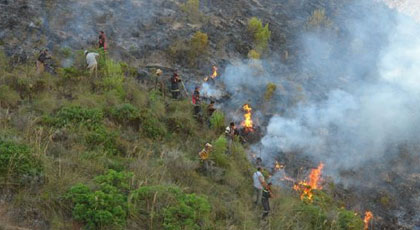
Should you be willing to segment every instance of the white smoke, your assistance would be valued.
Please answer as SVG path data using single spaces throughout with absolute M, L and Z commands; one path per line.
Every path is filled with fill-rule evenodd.
M 404 144 L 415 144 L 420 130 L 419 124 L 420 118 L 420 26 L 407 17 L 378 10 L 370 13 L 362 18 L 350 19 L 340 26 L 351 29 L 347 33 L 348 44 L 325 39 L 325 35 L 309 34 L 303 38 L 306 57 L 302 61 L 304 69 L 309 69 L 317 78 L 313 80 L 322 86 L 307 91 L 324 90 L 325 97 L 320 100 L 312 98 L 290 111 L 287 117 L 275 116 L 270 120 L 266 135 L 261 141 L 263 148 L 263 157 L 270 159 L 283 152 L 301 152 L 319 161 L 325 162 L 330 174 L 338 177 L 340 170 L 359 169 L 368 164 L 383 163 L 397 155 L 397 146 Z M 375 27 L 379 22 L 383 27 Z M 345 81 L 338 81 L 341 76 Z M 334 53 L 341 50 L 342 53 Z
M 206 82 L 202 84 L 201 91 L 204 97 L 215 99 L 220 99 L 224 94 L 224 92 L 216 87 Z

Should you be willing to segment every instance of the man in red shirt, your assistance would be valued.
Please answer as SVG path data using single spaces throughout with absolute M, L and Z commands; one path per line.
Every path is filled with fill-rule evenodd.
M 106 36 L 104 32 L 105 31 L 100 31 L 98 46 L 99 44 L 99 48 L 103 48 L 105 52 L 107 49 L 107 47 Z

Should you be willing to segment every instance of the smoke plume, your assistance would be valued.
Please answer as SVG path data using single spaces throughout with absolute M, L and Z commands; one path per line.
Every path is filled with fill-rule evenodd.
M 277 90 L 275 99 L 271 104 L 276 111 L 288 105 L 285 112 L 279 112 L 269 120 L 265 136 L 261 140 L 261 153 L 265 163 L 272 165 L 275 158 L 286 152 L 296 152 L 325 163 L 328 174 L 340 181 L 340 172 L 344 170 L 357 170 L 368 165 L 383 164 L 395 157 L 401 145 L 417 144 L 420 116 L 419 96 L 420 88 L 420 27 L 412 18 L 402 15 L 380 3 L 369 1 L 359 1 L 349 5 L 333 19 L 333 26 L 310 29 L 300 37 L 301 52 L 299 56 L 298 77 L 291 79 L 287 70 L 283 68 L 281 73 L 265 68 L 258 75 L 250 63 L 244 63 L 228 67 L 224 74 L 225 84 L 232 89 L 233 101 L 242 101 L 251 98 L 255 105 L 262 101 L 262 95 L 268 82 L 272 82 L 283 87 L 283 92 Z M 282 64 L 271 59 L 262 62 L 262 67 Z M 303 94 L 305 99 L 296 104 L 291 103 L 292 99 Z M 293 84 L 301 84 L 303 92 L 299 91 Z M 247 90 L 242 92 L 239 88 Z

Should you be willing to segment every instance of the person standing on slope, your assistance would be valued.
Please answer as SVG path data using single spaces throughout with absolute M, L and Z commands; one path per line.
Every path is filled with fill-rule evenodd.
M 262 173 L 262 168 L 260 167 L 259 166 L 257 170 L 253 175 L 253 182 L 255 195 L 256 199 L 255 200 L 255 204 L 256 206 L 261 203 L 262 193 L 265 186 L 266 186 L 264 177 Z
M 97 77 L 97 64 L 96 57 L 100 56 L 99 55 L 98 53 L 93 52 L 89 52 L 86 50 L 85 49 L 84 53 L 86 57 L 87 68 L 90 72 L 91 77 L 94 71 L 95 73 L 95 77 Z

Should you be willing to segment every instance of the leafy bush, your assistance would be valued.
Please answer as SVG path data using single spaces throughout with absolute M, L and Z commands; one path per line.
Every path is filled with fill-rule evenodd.
M 0 71 L 6 70 L 7 66 L 8 60 L 3 50 L 4 49 L 0 49 Z M 0 73 L 2 73 L 1 71 Z
M 210 124 L 212 128 L 216 131 L 223 131 L 225 127 L 225 117 L 223 112 L 219 111 L 215 111 L 210 118 Z
M 95 128 L 101 125 L 104 116 L 102 111 L 98 109 L 92 109 L 84 108 L 77 106 L 69 106 L 61 109 L 52 120 L 53 124 L 58 127 L 62 127 L 70 125 L 74 125 L 77 124 L 89 128 Z
M 80 80 L 80 79 L 85 73 L 85 71 L 74 67 L 68 67 L 66 68 L 58 68 L 58 71 L 57 71 L 59 75 L 67 79 Z
M 110 113 L 111 117 L 120 123 L 125 124 L 138 120 L 140 116 L 140 112 L 137 108 L 130 104 L 125 103 L 127 104 L 118 105 L 111 109 Z
M 167 116 L 166 121 L 169 131 L 183 135 L 190 135 L 195 133 L 197 126 L 197 121 L 193 117 L 191 109 L 191 103 L 184 101 L 175 101 L 170 104 L 167 109 Z
M 228 157 L 226 154 L 227 148 L 228 148 L 227 144 L 228 144 L 226 139 L 222 134 L 213 144 L 213 150 L 211 154 L 210 155 L 210 159 L 212 159 L 215 163 L 217 165 L 224 168 L 228 168 L 230 165 Z
M 157 139 L 157 138 L 165 136 L 167 132 L 165 125 L 150 111 L 150 110 L 146 109 L 141 111 L 140 116 L 141 122 L 141 126 L 143 134 L 150 138 Z
M 123 172 L 117 172 L 113 170 L 109 170 L 106 174 L 96 177 L 95 181 L 98 185 L 97 189 L 93 190 L 83 184 L 78 184 L 72 187 L 67 193 L 65 197 L 73 203 L 73 209 L 72 213 L 75 220 L 83 223 L 88 230 L 105 229 L 123 229 L 126 224 L 127 212 L 127 192 L 129 189 L 129 182 L 132 175 L 131 173 Z
M 125 96 L 124 85 L 124 75 L 121 64 L 116 62 L 112 61 L 112 59 L 106 58 L 104 62 L 104 75 L 105 75 L 102 80 L 101 83 L 102 88 L 107 91 L 115 91 L 119 96 L 122 100 Z
M 339 210 L 338 219 L 339 229 L 346 230 L 354 230 L 363 229 L 363 225 L 364 226 L 361 218 L 353 212 L 344 209 L 340 209 L 342 210 Z
M 107 131 L 104 126 L 100 126 L 88 131 L 85 135 L 85 139 L 86 143 L 91 150 L 101 150 L 107 153 L 112 155 L 116 155 L 120 152 L 119 151 L 117 147 L 116 140 L 117 135 L 116 133 Z
M 193 36 L 189 42 L 189 50 L 188 54 L 190 62 L 190 64 L 195 64 L 196 60 L 201 56 L 207 53 L 208 45 L 208 37 L 206 33 L 201 33 L 203 32 L 197 31 Z
M 261 58 L 261 54 L 257 51 L 253 49 L 249 51 L 248 54 L 248 58 L 251 59 L 259 59 Z
M 182 11 L 186 14 L 189 22 L 194 23 L 199 23 L 200 20 L 202 15 L 199 8 L 200 2 L 199 0 L 188 0 L 183 4 L 181 6 Z
M 8 86 L 7 85 L 3 85 L 1 86 L 0 87 L 0 107 L 13 107 L 17 106 L 18 102 L 19 102 L 20 98 L 19 94 Z
M 264 98 L 266 101 L 270 101 L 274 94 L 277 88 L 277 86 L 273 83 L 268 83 L 266 89 L 264 96 Z
M 13 183 L 24 183 L 28 180 L 31 180 L 35 177 L 40 176 L 43 170 L 42 166 L 41 161 L 32 155 L 29 147 L 28 146 L 15 143 L 14 142 L 4 141 L 0 139 L 0 175 L 5 181 L 9 181 Z
M 256 50 L 260 53 L 266 50 L 268 46 L 269 41 L 271 37 L 271 31 L 269 30 L 269 26 L 267 23 L 264 27 L 261 20 L 255 17 L 252 17 L 248 22 L 248 29 L 252 36 L 254 41 L 254 46 Z
M 209 203 L 206 197 L 201 196 L 194 194 L 186 194 L 179 188 L 175 186 L 166 186 L 160 185 L 158 186 L 145 186 L 133 192 L 130 198 L 130 213 L 143 213 L 152 218 L 153 222 L 145 221 L 144 222 L 146 229 L 150 229 L 152 224 L 155 229 L 178 230 L 184 229 L 199 230 L 207 224 L 211 208 Z
M 315 10 L 314 10 L 308 20 L 306 25 L 307 29 L 316 29 L 327 28 L 331 27 L 333 23 L 332 22 L 326 15 L 325 13 L 325 9 L 317 9 Z

